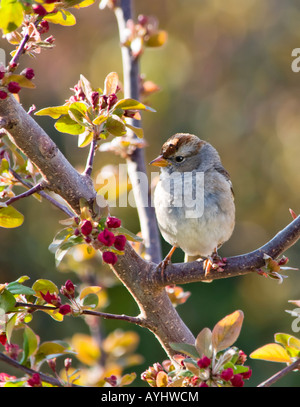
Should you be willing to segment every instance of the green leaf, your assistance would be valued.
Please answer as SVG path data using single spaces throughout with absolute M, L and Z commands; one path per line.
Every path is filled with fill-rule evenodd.
M 114 93 L 116 93 L 118 85 L 119 79 L 118 81 L 118 76 L 116 72 L 110 72 L 105 79 L 104 86 L 104 94 L 107 95 Z
M 6 288 L 7 288 L 7 290 L 13 294 L 34 295 L 35 295 L 35 291 L 29 287 L 25 286 L 24 285 L 19 283 L 16 281 L 9 283 Z
M 114 136 L 122 136 L 126 134 L 126 128 L 124 122 L 116 115 L 112 115 L 107 118 L 105 125 L 106 130 L 111 134 Z
M 36 280 L 34 284 L 33 283 L 32 288 L 35 292 L 35 295 L 40 298 L 42 298 L 42 297 L 40 293 L 41 291 L 44 295 L 45 294 L 49 291 L 50 294 L 55 293 L 59 293 L 58 287 L 52 281 L 45 279 L 38 279 L 40 280 Z
M 43 19 L 55 24 L 59 24 L 65 26 L 71 26 L 76 24 L 76 19 L 74 15 L 68 11 L 63 9 L 61 9 L 55 13 L 51 13 L 43 17 Z
M 131 232 L 125 228 L 121 226 L 118 229 L 118 234 L 122 234 L 125 235 L 126 239 L 130 241 L 138 242 L 142 243 L 143 242 L 143 238 L 140 237 Z
M 69 227 L 68 227 L 59 231 L 55 236 L 52 242 L 49 246 L 48 248 L 50 252 L 55 253 L 55 252 L 62 243 L 68 238 L 73 235 L 73 229 Z
M 198 359 L 200 356 L 196 349 L 194 345 L 189 344 L 185 343 L 170 343 L 171 348 L 176 351 L 182 353 L 191 357 L 194 358 Z
M 21 2 L 16 0 L 1 0 L 0 7 L 0 27 L 5 35 L 15 30 L 20 27 L 23 21 L 23 14 L 24 10 Z
M 240 333 L 243 321 L 243 312 L 239 310 L 229 315 L 226 316 L 215 325 L 212 332 L 212 343 L 213 347 L 217 352 L 231 346 L 237 339 Z
M 36 363 L 39 363 L 44 361 L 45 360 L 50 359 L 63 355 L 67 353 L 74 353 L 69 349 L 68 345 L 63 343 L 64 342 L 56 341 L 47 342 L 43 342 L 39 347 L 35 355 L 35 359 Z
M 102 114 L 98 116 L 93 120 L 93 124 L 98 125 L 100 125 L 106 121 L 108 117 Z
M 25 364 L 28 358 L 34 353 L 37 348 L 39 340 L 38 336 L 34 333 L 32 329 L 25 325 L 23 341 L 23 353 L 22 358 L 20 362 L 21 364 Z
M 154 112 L 156 112 L 155 109 L 145 105 L 137 100 L 128 98 L 129 99 L 122 99 L 117 102 L 114 106 L 114 108 L 121 108 L 124 110 L 146 110 Z
M 46 115 L 51 117 L 54 119 L 58 119 L 61 115 L 65 115 L 68 114 L 69 106 L 67 105 L 64 105 L 60 106 L 48 107 L 35 112 L 35 115 L 39 116 L 43 116 Z
M 63 115 L 55 122 L 55 127 L 59 132 L 66 133 L 73 135 L 78 135 L 84 132 L 85 131 L 85 127 L 79 124 L 75 121 L 68 115 Z
M 91 294 L 87 294 L 83 299 L 82 303 L 84 307 L 88 306 L 86 307 L 96 308 L 98 304 L 98 298 L 97 294 L 93 293 L 89 293 Z
M 26 88 L 32 88 L 32 89 L 36 87 L 34 83 L 23 75 L 13 74 L 5 76 L 3 83 L 3 84 L 7 84 L 12 81 L 19 83 L 20 86 Z
M 133 126 L 127 123 L 126 122 L 126 127 L 130 128 L 136 135 L 139 138 L 143 138 L 144 134 L 143 129 L 138 127 Z
M 0 210 L 0 227 L 7 228 L 13 228 L 21 226 L 24 220 L 24 216 L 12 206 L 7 206 L 9 207 L 1 207 Z
M 93 138 L 93 132 L 86 131 L 78 136 L 78 147 L 83 148 L 87 146 L 92 142 Z
M 1 292 L 0 299 L 0 309 L 4 311 L 5 312 L 7 312 L 13 309 L 16 302 L 14 295 L 11 293 L 6 289 L 5 289 Z
M 12 342 L 11 341 L 11 336 L 17 322 L 17 320 L 18 314 L 16 313 L 11 316 L 13 317 L 10 317 L 6 324 L 5 330 L 8 343 Z
M 201 331 L 197 336 L 195 343 L 196 348 L 198 352 L 201 357 L 204 355 L 208 357 L 212 357 L 212 333 L 210 329 L 209 328 L 205 328 L 201 330 Z

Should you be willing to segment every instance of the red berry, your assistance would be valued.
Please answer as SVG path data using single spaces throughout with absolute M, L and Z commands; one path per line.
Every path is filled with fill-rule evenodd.
M 115 217 L 108 217 L 106 221 L 107 227 L 110 228 L 119 228 L 121 225 L 121 220 Z
M 5 91 L 1 90 L 0 91 L 0 99 L 4 100 L 5 99 L 7 98 L 7 93 Z
M 126 241 L 126 237 L 123 235 L 119 235 L 115 237 L 114 247 L 118 250 L 123 251 L 125 247 Z
M 21 87 L 18 82 L 11 81 L 10 83 L 9 81 L 8 87 L 8 91 L 15 94 L 19 93 L 20 89 L 21 91 Z
M 39 4 L 34 4 L 32 7 L 33 10 L 35 14 L 36 14 L 42 17 L 46 15 L 47 13 L 46 9 L 41 5 Z
M 111 246 L 113 245 L 115 241 L 115 237 L 114 234 L 107 229 L 103 229 L 105 230 L 100 233 L 99 234 L 97 238 L 99 242 L 103 243 L 106 246 Z
M 115 253 L 108 251 L 107 251 L 103 253 L 102 257 L 104 262 L 109 264 L 114 265 L 117 261 L 118 259 Z
M 82 225 L 81 227 L 81 231 L 83 235 L 87 236 L 91 233 L 93 229 L 93 225 L 92 225 L 91 221 L 87 220 L 84 220 Z

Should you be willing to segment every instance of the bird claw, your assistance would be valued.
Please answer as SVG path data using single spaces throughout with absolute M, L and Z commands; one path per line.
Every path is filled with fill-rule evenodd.
M 164 277 L 164 272 L 166 268 L 171 262 L 171 258 L 176 248 L 176 246 L 173 246 L 170 251 L 165 258 L 165 259 L 158 264 L 157 269 L 160 269 L 161 275 L 162 280 Z
M 208 256 L 204 261 L 203 266 L 205 273 L 205 277 L 208 275 L 211 269 L 221 272 L 225 270 L 224 269 L 223 267 L 226 265 L 227 259 L 225 258 L 220 257 L 215 251 L 212 256 Z

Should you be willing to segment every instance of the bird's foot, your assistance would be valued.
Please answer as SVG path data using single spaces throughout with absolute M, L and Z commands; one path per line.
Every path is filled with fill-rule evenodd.
M 176 248 L 176 246 L 173 246 L 167 255 L 164 259 L 164 260 L 159 263 L 157 267 L 157 269 L 160 269 L 161 277 L 163 280 L 164 276 L 164 272 L 166 268 L 171 262 L 171 258 Z
M 207 257 L 204 261 L 203 267 L 205 271 L 205 277 L 208 275 L 211 270 L 212 269 L 220 272 L 224 271 L 224 268 L 223 268 L 226 264 L 227 259 L 218 255 L 217 251 L 214 251 L 212 255 Z

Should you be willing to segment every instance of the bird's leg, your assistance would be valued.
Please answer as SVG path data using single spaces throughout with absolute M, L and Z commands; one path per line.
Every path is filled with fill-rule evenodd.
M 204 267 L 205 271 L 205 276 L 208 274 L 211 269 L 211 268 L 216 269 L 221 272 L 221 271 L 225 270 L 222 267 L 226 265 L 226 258 L 222 258 L 221 255 L 220 257 L 217 251 L 217 248 L 215 248 L 211 256 L 210 257 L 209 255 L 205 261 Z
M 177 247 L 175 246 L 173 246 L 167 255 L 162 262 L 159 263 L 158 268 L 162 269 L 161 270 L 161 276 L 163 279 L 164 271 L 167 265 L 171 262 L 171 258 L 173 254 Z

